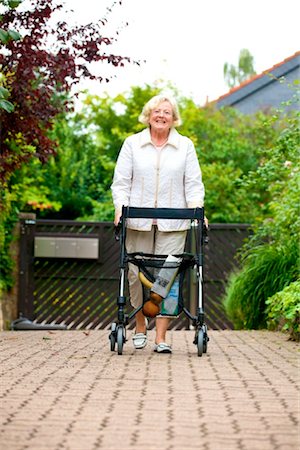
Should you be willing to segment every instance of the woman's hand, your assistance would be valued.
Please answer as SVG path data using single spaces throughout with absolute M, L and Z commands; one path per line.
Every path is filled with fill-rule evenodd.
M 116 211 L 115 213 L 114 224 L 115 226 L 119 226 L 117 225 L 119 224 L 122 213 L 120 211 Z
M 209 225 L 209 223 L 207 218 L 205 215 L 204 219 L 204 223 L 206 227 L 207 229 Z

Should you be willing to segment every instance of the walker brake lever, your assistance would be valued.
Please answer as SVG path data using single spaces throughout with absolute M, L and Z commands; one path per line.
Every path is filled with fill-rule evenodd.
M 203 238 L 204 244 L 208 244 L 209 240 L 208 234 L 209 228 L 203 221 Z

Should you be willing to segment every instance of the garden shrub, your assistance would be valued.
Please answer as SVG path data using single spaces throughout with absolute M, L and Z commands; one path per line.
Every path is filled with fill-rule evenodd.
M 267 317 L 267 325 L 270 330 L 275 330 L 288 331 L 292 340 L 300 341 L 300 278 L 298 280 L 291 283 L 282 290 L 267 299 L 266 303 L 267 307 L 266 311 Z
M 268 318 L 267 303 L 268 299 L 298 279 L 300 227 L 299 200 L 300 194 L 300 174 L 298 160 L 299 155 L 300 133 L 297 115 L 287 120 L 287 126 L 281 133 L 273 149 L 265 153 L 260 166 L 245 179 L 245 184 L 253 189 L 257 186 L 264 187 L 270 198 L 264 206 L 267 217 L 253 226 L 253 232 L 239 253 L 241 267 L 240 271 L 231 275 L 227 285 L 224 301 L 226 312 L 236 328 L 256 329 L 266 327 Z M 284 320 L 285 309 L 281 310 Z
M 281 246 L 269 244 L 259 246 L 249 252 L 244 261 L 242 269 L 238 272 L 232 274 L 229 278 L 226 290 L 225 307 L 228 316 L 233 323 L 236 329 L 246 328 L 247 329 L 254 329 L 266 327 L 267 319 L 265 308 L 266 302 L 268 298 L 277 292 L 280 291 L 297 277 L 296 266 L 298 254 L 296 246 L 289 246 L 284 243 Z

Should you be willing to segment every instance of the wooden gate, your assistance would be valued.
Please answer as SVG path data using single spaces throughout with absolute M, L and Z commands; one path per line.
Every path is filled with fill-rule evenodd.
M 66 324 L 68 329 L 106 329 L 116 318 L 117 310 L 116 301 L 119 283 L 119 243 L 114 239 L 113 224 L 109 222 L 90 222 L 35 220 L 22 219 L 21 224 L 19 294 L 19 313 L 38 323 L 58 323 Z M 222 302 L 222 297 L 229 272 L 237 266 L 235 256 L 243 241 L 248 235 L 248 226 L 244 224 L 214 224 L 210 226 L 209 242 L 205 247 L 205 318 L 209 329 L 220 329 L 233 328 L 225 314 Z M 185 304 L 192 313 L 195 308 L 195 299 L 193 293 L 193 276 L 186 273 L 184 291 Z M 171 328 L 189 328 L 189 320 L 183 314 L 171 322 Z M 128 328 L 135 326 L 132 320 Z M 150 323 L 150 328 L 154 326 L 153 319 Z M 128 304 L 128 312 L 132 309 Z

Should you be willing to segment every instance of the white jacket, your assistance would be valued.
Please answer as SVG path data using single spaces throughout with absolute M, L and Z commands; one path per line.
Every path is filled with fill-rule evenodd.
M 150 129 L 148 128 L 141 132 L 128 137 L 124 142 L 119 154 L 116 164 L 112 186 L 111 186 L 114 205 L 117 212 L 121 210 L 122 206 L 173 208 L 189 208 L 202 207 L 204 203 L 204 188 L 199 164 L 193 143 L 189 138 L 181 135 L 173 128 L 170 133 L 167 143 L 161 150 L 155 148 L 151 141 Z M 160 231 L 181 231 L 189 228 L 190 220 L 158 219 L 157 226 Z M 153 222 L 152 219 L 128 219 L 127 228 L 143 231 L 150 231 Z

